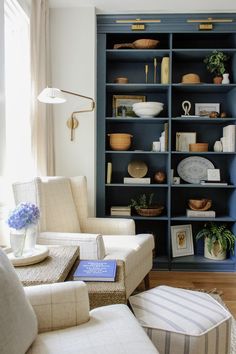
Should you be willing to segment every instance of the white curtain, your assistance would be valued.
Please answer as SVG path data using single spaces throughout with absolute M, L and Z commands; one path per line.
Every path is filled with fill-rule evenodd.
M 31 14 L 30 18 L 31 38 L 31 90 L 32 98 L 31 114 L 32 134 L 32 151 L 37 175 L 54 175 L 54 160 L 53 123 L 50 106 L 39 102 L 37 99 L 38 94 L 47 86 L 49 86 L 50 81 L 49 58 L 49 13 L 48 0 L 31 0 Z

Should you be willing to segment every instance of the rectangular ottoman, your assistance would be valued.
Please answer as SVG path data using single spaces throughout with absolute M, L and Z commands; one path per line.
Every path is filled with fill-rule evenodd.
M 230 354 L 231 329 L 231 314 L 221 305 L 209 295 L 205 293 L 166 286 L 160 286 L 155 288 L 130 297 L 129 301 L 136 317 L 144 328 L 151 339 L 161 354 Z

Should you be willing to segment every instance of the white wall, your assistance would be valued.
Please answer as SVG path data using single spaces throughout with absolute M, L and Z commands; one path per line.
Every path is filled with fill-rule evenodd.
M 54 8 L 50 9 L 50 22 L 52 74 L 52 86 L 79 93 L 86 96 L 95 97 L 96 60 L 95 56 L 96 52 L 96 21 L 95 8 L 89 7 L 82 7 L 78 8 Z M 89 196 L 89 210 L 91 215 L 94 215 L 95 203 L 96 163 L 96 126 L 95 112 L 78 114 L 79 126 L 75 131 L 75 137 L 74 141 L 70 142 L 70 130 L 66 127 L 66 122 L 72 112 L 78 110 L 85 108 L 90 107 L 90 101 L 84 100 L 67 94 L 67 103 L 53 107 L 54 115 L 55 145 L 55 159 L 56 175 L 65 176 L 70 176 L 83 175 L 87 176 Z

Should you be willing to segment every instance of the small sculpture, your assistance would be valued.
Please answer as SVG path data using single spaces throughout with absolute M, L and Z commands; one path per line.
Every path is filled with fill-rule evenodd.
M 160 184 L 164 183 L 166 180 L 166 173 L 163 171 L 157 171 L 154 175 L 154 182 Z
M 182 107 L 184 111 L 184 115 L 187 116 L 189 116 L 189 114 L 191 107 L 191 103 L 188 101 L 183 101 L 182 103 Z

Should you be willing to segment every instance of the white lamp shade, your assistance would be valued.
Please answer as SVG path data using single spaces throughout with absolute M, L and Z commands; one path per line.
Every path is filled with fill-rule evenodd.
M 51 104 L 58 104 L 66 102 L 66 97 L 65 99 L 64 95 L 60 89 L 54 88 L 49 88 L 47 87 L 39 94 L 38 99 L 41 102 Z

